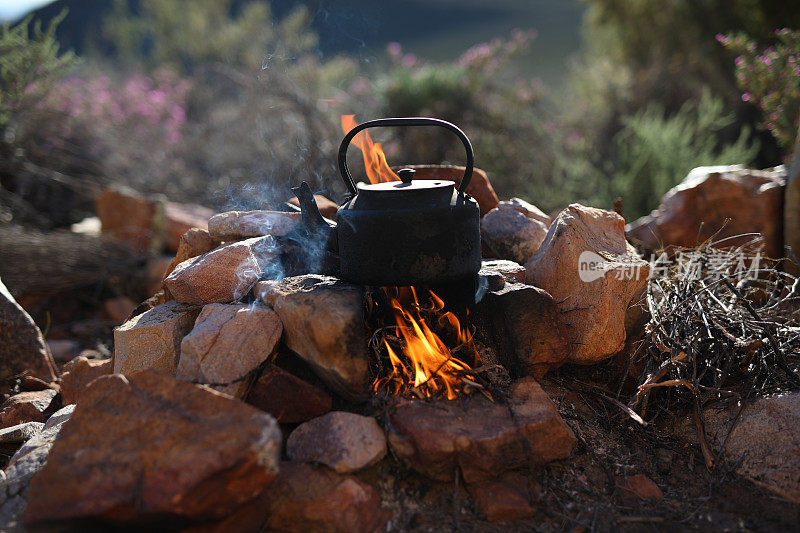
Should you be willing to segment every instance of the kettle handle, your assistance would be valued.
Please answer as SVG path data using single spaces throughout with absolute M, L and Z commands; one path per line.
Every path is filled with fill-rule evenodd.
M 458 188 L 458 193 L 463 193 L 471 181 L 474 164 L 474 154 L 472 146 L 467 136 L 460 128 L 449 122 L 439 119 L 424 117 L 406 117 L 404 118 L 386 118 L 373 120 L 362 123 L 354 127 L 346 134 L 341 143 L 338 155 L 339 170 L 346 185 L 352 195 L 357 195 L 356 186 L 347 166 L 347 150 L 352 139 L 361 131 L 371 127 L 412 126 L 439 126 L 454 132 L 461 140 L 466 151 L 467 158 L 465 171 Z

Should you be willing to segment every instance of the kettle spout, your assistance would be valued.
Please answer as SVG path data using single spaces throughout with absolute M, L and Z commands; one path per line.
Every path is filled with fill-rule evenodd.
M 314 198 L 313 192 L 307 182 L 303 181 L 299 186 L 290 188 L 298 200 L 301 211 L 303 223 L 307 231 L 311 234 L 316 234 L 322 232 L 333 233 L 333 226 L 327 222 L 320 212 Z

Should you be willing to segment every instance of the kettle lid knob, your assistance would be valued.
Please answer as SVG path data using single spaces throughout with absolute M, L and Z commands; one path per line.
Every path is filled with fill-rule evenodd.
M 398 176 L 402 182 L 407 184 L 411 182 L 415 174 L 415 170 L 410 168 L 404 168 L 396 172 Z

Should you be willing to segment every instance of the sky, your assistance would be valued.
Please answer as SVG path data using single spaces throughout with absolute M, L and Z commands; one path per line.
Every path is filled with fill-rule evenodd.
M 13 20 L 23 15 L 31 10 L 51 2 L 53 0 L 0 0 L 0 20 Z

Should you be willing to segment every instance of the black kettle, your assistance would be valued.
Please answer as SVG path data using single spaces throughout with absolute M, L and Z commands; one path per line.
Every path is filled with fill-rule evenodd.
M 461 129 L 449 122 L 435 118 L 414 117 L 410 118 L 384 118 L 359 124 L 347 133 L 341 143 L 338 156 L 339 171 L 351 195 L 338 208 L 335 226 L 328 225 L 320 214 L 307 183 L 294 189 L 302 208 L 305 225 L 318 234 L 324 233 L 329 253 L 338 255 L 339 265 L 338 274 L 342 279 L 355 284 L 379 286 L 437 285 L 475 279 L 481 266 L 480 213 L 477 202 L 465 192 L 473 174 L 474 156 L 470 141 Z M 457 189 L 450 180 L 414 180 L 414 169 L 401 169 L 397 174 L 402 180 L 375 184 L 355 183 L 348 169 L 346 158 L 349 144 L 360 131 L 373 127 L 395 127 L 436 126 L 450 130 L 460 138 L 466 151 L 467 158 L 465 171 Z

